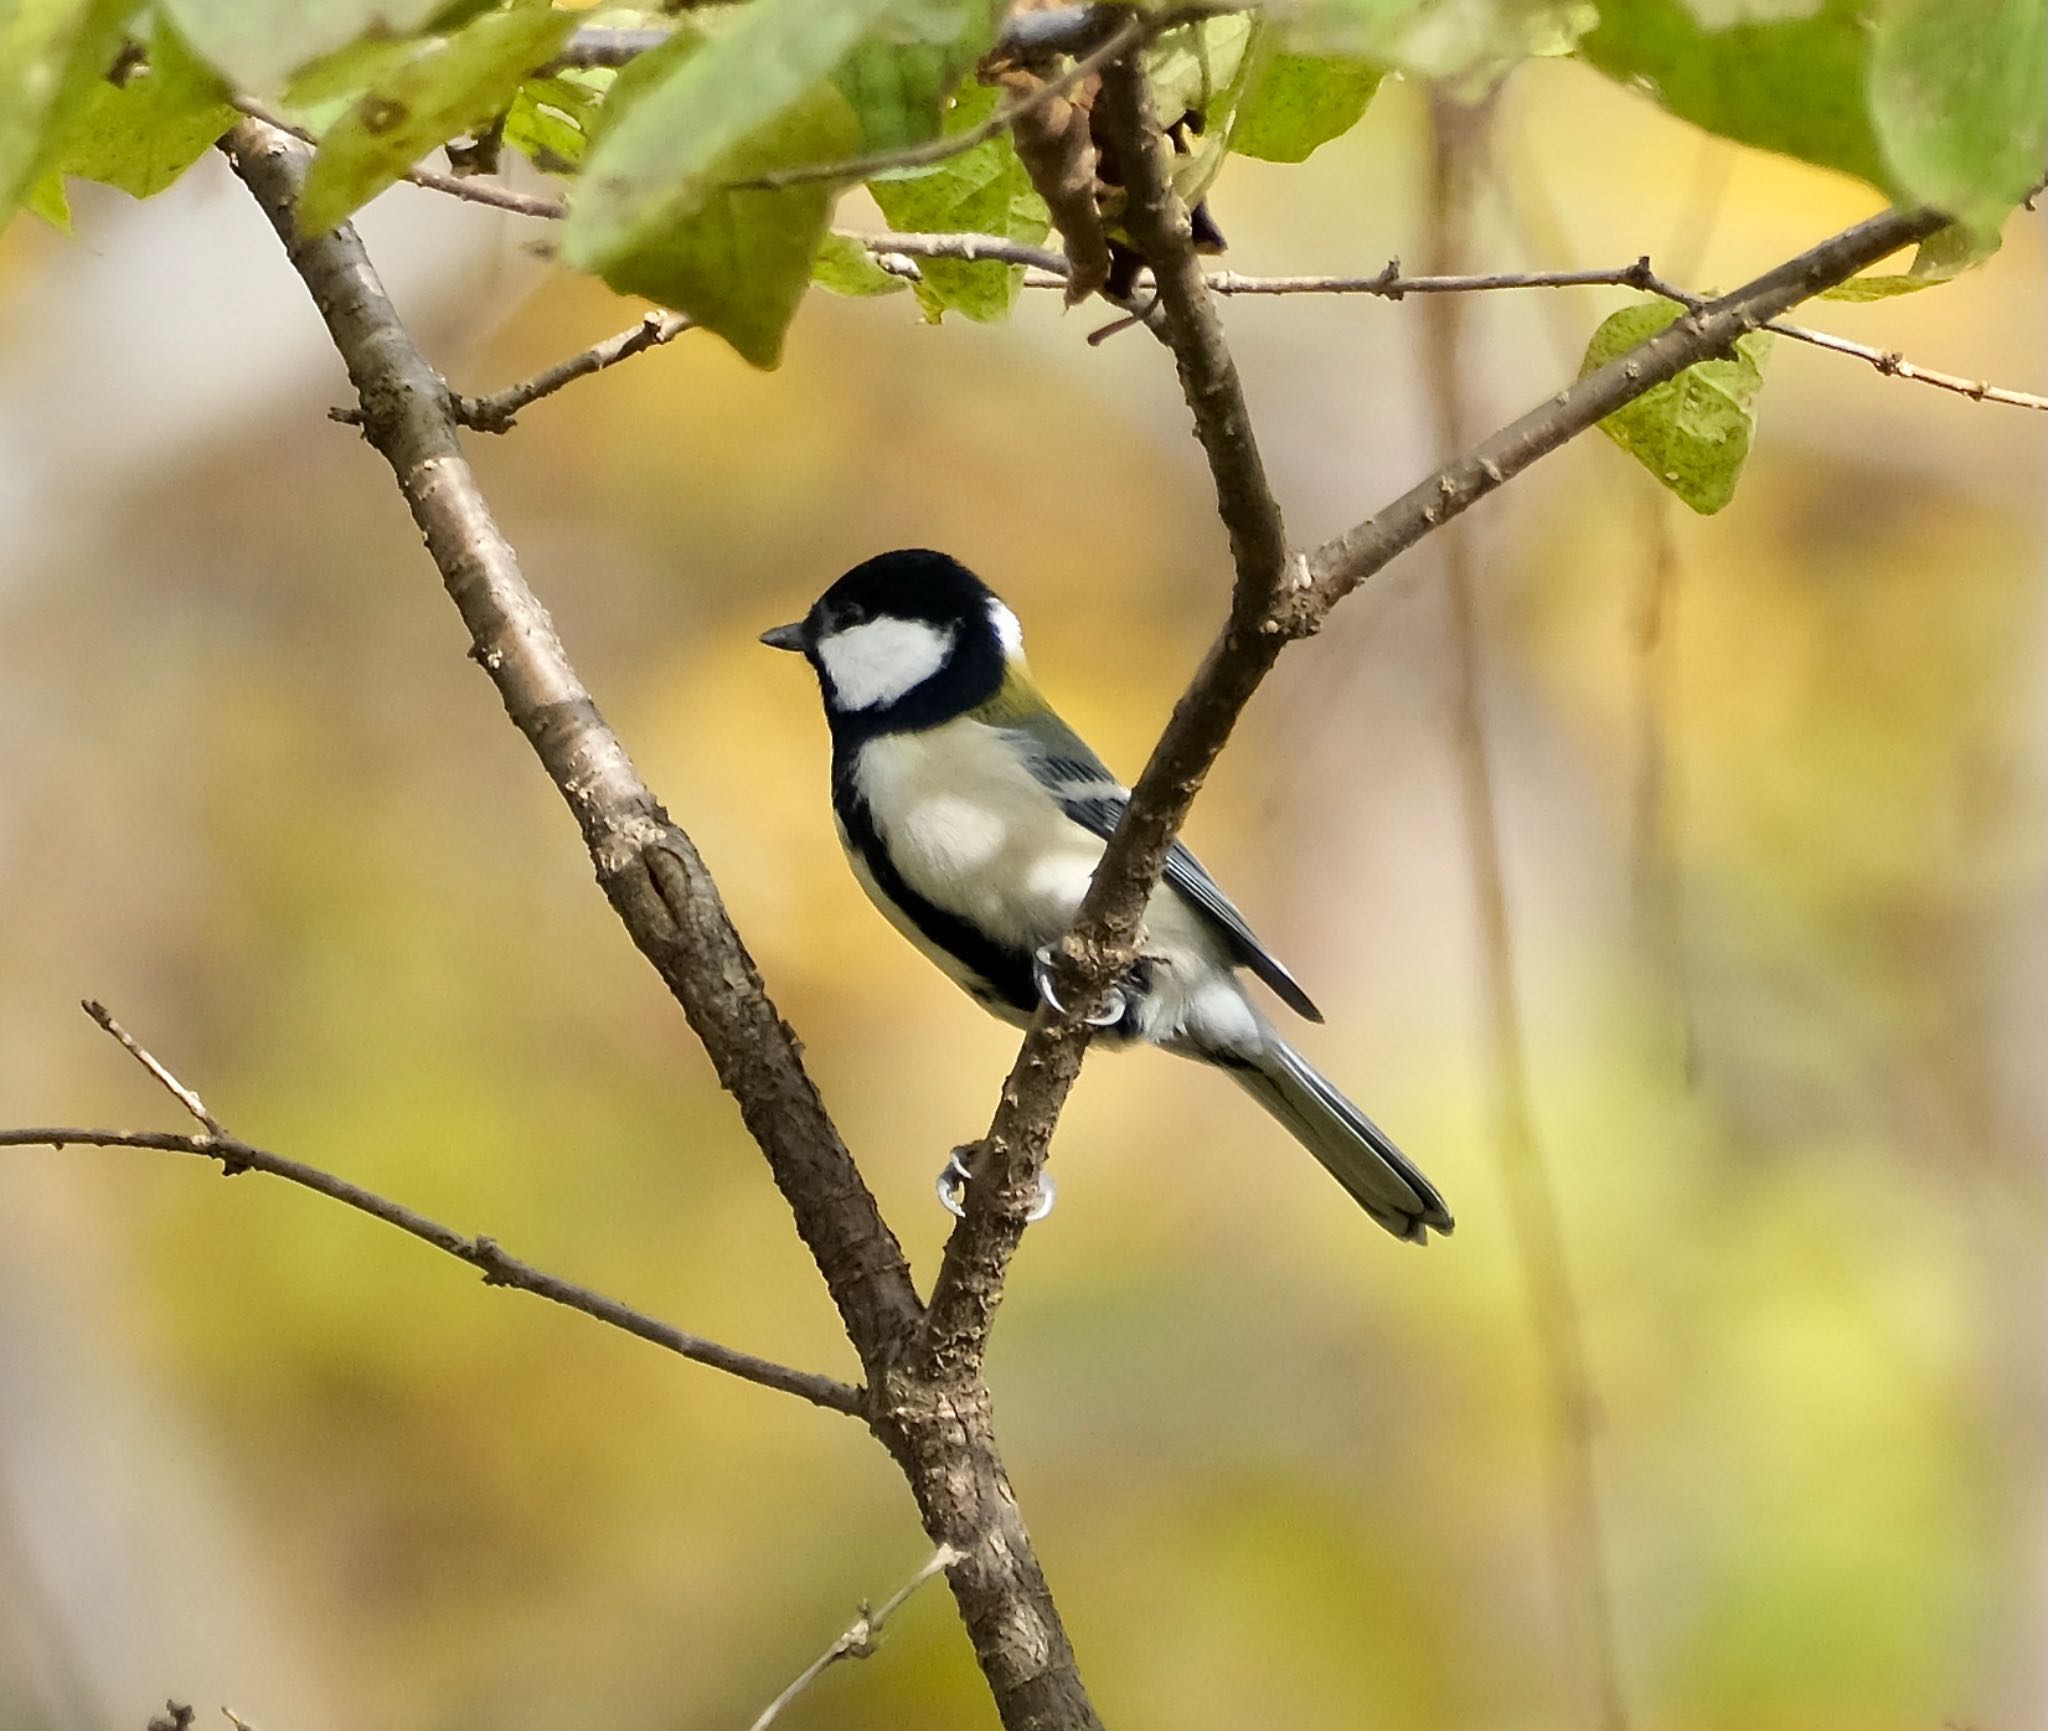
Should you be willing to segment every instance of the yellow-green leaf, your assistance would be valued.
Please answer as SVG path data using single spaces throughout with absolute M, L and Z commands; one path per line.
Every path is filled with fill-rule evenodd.
M 1381 68 L 1369 62 L 1347 58 L 1282 53 L 1275 54 L 1255 73 L 1239 105 L 1229 145 L 1238 154 L 1276 162 L 1301 162 L 1320 146 L 1350 130 L 1364 114 L 1384 75 Z
M 112 63 L 132 0 L 16 0 L 0 18 L 0 227 L 35 187 L 38 212 L 47 218 L 62 205 L 62 190 L 38 186 L 55 162 L 66 128 Z
M 1733 357 L 1704 360 L 1650 390 L 1600 422 L 1601 429 L 1692 509 L 1703 514 L 1718 512 L 1730 502 L 1752 442 L 1770 335 L 1758 330 L 1738 339 Z M 1685 309 L 1658 299 L 1625 308 L 1605 320 L 1592 337 L 1579 374 L 1583 377 L 1616 359 L 1671 324 Z
M 109 184 L 138 198 L 151 196 L 169 186 L 238 120 L 217 75 L 189 52 L 170 20 L 160 18 L 148 46 L 146 61 L 119 87 L 104 79 L 98 80 L 65 133 L 58 163 L 61 172 Z
M 394 182 L 433 148 L 460 134 L 482 126 L 509 106 L 524 76 L 549 59 L 574 25 L 576 15 L 539 6 L 483 14 L 453 36 L 429 38 L 378 76 L 372 86 L 324 135 L 308 175 L 298 217 L 305 232 L 323 233 Z
M 820 243 L 812 266 L 812 280 L 830 292 L 848 297 L 867 298 L 901 292 L 911 286 L 905 279 L 881 268 L 866 247 L 849 236 L 827 232 Z
M 892 227 L 915 232 L 975 232 L 1036 245 L 1050 233 L 1050 218 L 1007 134 L 1000 134 L 919 174 L 873 182 L 868 189 Z M 1021 283 L 1022 269 L 999 263 L 931 259 L 920 261 L 919 302 L 929 320 L 937 322 L 948 309 L 981 323 L 1006 318 Z M 969 131 L 993 111 L 999 99 L 997 91 L 977 85 L 964 88 L 945 121 L 947 132 Z

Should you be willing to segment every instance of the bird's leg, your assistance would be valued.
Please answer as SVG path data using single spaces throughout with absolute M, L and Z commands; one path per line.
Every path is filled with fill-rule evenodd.
M 1123 1022 L 1149 988 L 1149 964 L 1142 956 L 1113 984 L 1107 988 L 1102 1004 L 1084 1020 L 1090 1027 L 1109 1028 Z M 1065 1015 L 1069 1012 L 1058 996 L 1054 982 L 1054 954 L 1049 945 L 1034 952 L 1032 970 L 1034 983 L 1042 1000 L 1058 1014 Z
M 962 1156 L 964 1150 L 955 1148 L 937 1180 L 936 1193 L 943 1207 L 957 1218 L 964 1217 L 966 1187 L 970 1177 Z M 1034 1224 L 1042 1220 L 1052 1211 L 1056 1198 L 1056 1187 L 1050 1175 L 1041 1171 L 1038 1178 L 1039 1191 L 1031 1209 L 1026 1216 L 1026 1222 Z

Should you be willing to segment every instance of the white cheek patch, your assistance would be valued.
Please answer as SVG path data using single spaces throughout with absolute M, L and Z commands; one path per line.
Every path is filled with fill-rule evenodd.
M 987 605 L 990 620 L 1006 659 L 1020 658 L 1023 650 L 1023 635 L 1020 622 L 1012 611 L 999 599 L 991 597 Z
M 955 632 L 920 621 L 884 617 L 820 638 L 816 651 L 841 708 L 861 710 L 895 702 L 941 669 L 953 651 Z

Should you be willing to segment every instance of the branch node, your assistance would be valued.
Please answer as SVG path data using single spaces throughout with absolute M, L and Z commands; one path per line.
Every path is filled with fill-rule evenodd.
M 189 1731 L 195 1717 L 194 1709 L 190 1705 L 167 1699 L 164 1712 L 154 1716 L 148 1721 L 147 1731 Z

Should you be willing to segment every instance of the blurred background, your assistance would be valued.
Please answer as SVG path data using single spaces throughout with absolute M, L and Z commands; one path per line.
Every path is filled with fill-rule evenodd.
M 1612 1634 L 1634 1724 L 1677 1731 L 2010 1728 L 2042 1723 L 2044 423 L 1780 342 L 1744 487 L 1724 516 L 1693 519 L 1603 438 L 1583 438 L 1471 517 L 1482 674 L 1537 1137 L 1554 1181 L 1595 1392 Z M 695 1331 L 843 1376 L 853 1361 L 760 1160 L 673 1007 L 596 892 L 572 824 L 482 680 L 382 463 L 324 413 L 346 387 L 310 305 L 249 198 L 211 161 L 148 206 L 79 184 L 75 239 L 18 221 L 0 244 L 0 1121 L 179 1128 L 172 1105 L 75 1008 L 99 996 L 247 1139 L 337 1171 Z M 1460 1230 L 1424 1255 L 1391 1244 L 1226 1081 L 1150 1053 L 1091 1062 L 1056 1148 L 1062 1203 L 1019 1258 L 990 1366 L 1011 1471 L 1101 1712 L 1111 1725 L 1526 1728 L 1591 1724 L 1588 1678 L 1550 1541 L 1555 1392 L 1534 1332 L 1495 1129 L 1440 547 L 1432 542 L 1373 582 L 1281 664 L 1195 813 L 1191 840 L 1330 1015 L 1304 1042 L 1443 1186 Z M 520 1297 L 318 1197 L 166 1155 L 0 1151 L 0 1731 L 140 1726 L 167 1695 L 277 1731 L 743 1724 L 927 1550 L 895 1469 L 860 1429 Z M 1222 614 L 1228 561 L 1169 363 L 1140 332 L 1088 347 L 1099 313 L 1029 294 L 1010 325 L 921 327 L 911 300 L 813 297 L 772 376 L 696 334 L 527 410 L 511 437 L 470 441 L 483 484 L 587 682 L 705 856 L 922 1280 L 949 1225 L 931 1191 L 947 1149 L 982 1129 L 1015 1042 L 903 945 L 861 898 L 831 838 L 823 725 L 807 675 L 753 641 L 871 551 L 930 543 L 967 559 L 1017 607 L 1047 692 L 1123 772 L 1133 774 Z M 1736 283 L 1870 210 L 1864 188 L 1700 137 L 1571 64 L 1528 65 L 1498 111 L 1471 216 L 1473 257 L 1494 269 L 1625 263 L 1646 251 L 1699 287 Z M 1342 529 L 1434 466 L 1421 304 L 1296 298 L 1226 308 L 1269 462 L 1298 540 Z M 535 227 L 399 187 L 364 217 L 364 234 L 423 347 L 462 390 L 491 390 L 630 322 L 636 311 L 539 257 Z M 1390 83 L 1361 127 L 1298 170 L 1236 161 L 1211 196 L 1239 271 L 1369 271 L 1428 245 L 1428 104 Z M 1804 315 L 1932 366 L 2038 391 L 2048 377 L 2042 218 L 2020 213 L 1990 268 L 1931 294 Z M 836 1667 L 788 1711 L 790 1727 L 988 1726 L 995 1717 L 942 1587 L 911 1601 L 871 1663 Z M 1614 294 L 1495 295 L 1468 309 L 1465 386 L 1489 427 L 1558 388 Z

